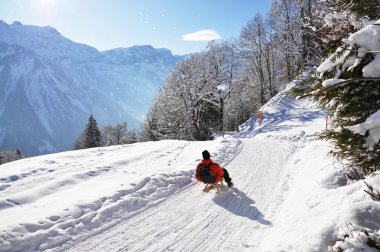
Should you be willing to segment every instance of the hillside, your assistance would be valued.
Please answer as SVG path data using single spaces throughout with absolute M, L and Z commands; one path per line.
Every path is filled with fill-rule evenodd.
M 62 36 L 58 31 L 51 27 L 42 27 L 27 25 L 16 22 L 10 25 L 0 20 L 0 79 L 2 91 L 0 97 L 0 149 L 13 150 L 20 148 L 26 156 L 36 155 L 67 150 L 71 149 L 80 133 L 84 128 L 90 114 L 93 114 L 100 126 L 120 122 L 127 122 L 130 129 L 139 129 L 143 118 L 147 112 L 158 88 L 174 66 L 183 57 L 174 55 L 167 49 L 156 49 L 151 46 L 136 46 L 129 48 L 122 48 L 101 52 L 94 48 L 83 44 L 76 43 Z
M 362 248 L 366 251 L 376 251 L 359 241 L 364 238 L 356 231 L 367 227 L 379 235 L 380 203 L 371 200 L 363 190 L 366 186 L 363 181 L 348 183 L 340 167 L 327 154 L 331 148 L 328 143 L 316 139 L 314 134 L 325 129 L 325 112 L 319 109 L 308 100 L 296 100 L 281 93 L 263 106 L 264 118 L 261 125 L 256 124 L 255 116 L 242 126 L 239 135 L 231 134 L 213 141 L 195 142 L 168 140 L 60 153 L 21 160 L 3 165 L 0 171 L 0 214 L 1 218 L 0 251 L 114 251 L 118 250 L 147 251 L 329 251 L 352 224 L 356 237 L 347 246 L 352 249 Z M 214 161 L 222 164 L 231 174 L 235 187 L 218 194 L 214 191 L 207 193 L 202 192 L 203 185 L 194 180 L 194 171 L 204 149 L 208 149 Z M 365 182 L 380 188 L 380 174 L 367 178 Z

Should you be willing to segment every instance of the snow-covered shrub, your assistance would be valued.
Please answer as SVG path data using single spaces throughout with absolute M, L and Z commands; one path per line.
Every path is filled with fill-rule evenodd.
M 15 152 L 4 150 L 0 150 L 0 165 L 5 163 L 14 161 L 16 160 L 21 158 L 18 158 L 17 151 Z
M 368 251 L 366 252 L 375 251 L 380 251 L 380 233 L 372 230 L 357 230 L 352 224 L 348 224 L 344 229 L 344 234 L 342 234 L 341 240 L 337 241 L 334 246 L 329 248 L 329 252 L 339 252 L 360 251 Z

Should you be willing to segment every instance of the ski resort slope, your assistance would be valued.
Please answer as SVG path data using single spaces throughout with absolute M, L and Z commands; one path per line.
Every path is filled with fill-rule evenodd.
M 20 160 L 2 165 L 0 171 L 0 251 L 214 251 L 327 251 L 328 246 L 333 246 L 342 232 L 341 228 L 348 218 L 357 228 L 363 226 L 379 231 L 380 207 L 365 194 L 363 182 L 348 184 L 339 166 L 335 166 L 327 154 L 331 147 L 325 142 L 316 139 L 314 134 L 325 129 L 325 113 L 307 100 L 298 101 L 282 92 L 261 108 L 264 113 L 262 124 L 257 124 L 255 115 L 242 126 L 238 134 L 227 134 L 212 141 L 196 142 L 169 140 L 65 152 Z M 217 194 L 215 190 L 206 193 L 202 191 L 204 185 L 194 179 L 195 166 L 201 161 L 201 151 L 208 149 L 214 162 L 219 163 L 229 171 L 235 186 Z M 375 186 L 380 186 L 380 176 L 374 176 L 366 181 Z M 350 248 L 364 248 L 352 241 Z

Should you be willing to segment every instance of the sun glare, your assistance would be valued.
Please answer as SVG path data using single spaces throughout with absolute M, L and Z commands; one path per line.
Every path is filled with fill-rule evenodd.
M 54 6 L 54 2 L 57 0 L 39 0 L 39 4 L 41 8 L 48 9 Z

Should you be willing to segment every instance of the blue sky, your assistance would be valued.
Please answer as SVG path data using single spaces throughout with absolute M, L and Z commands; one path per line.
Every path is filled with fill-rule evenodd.
M 44 26 L 49 25 L 55 28 L 64 36 L 76 42 L 84 43 L 94 47 L 101 51 L 121 47 L 129 47 L 135 45 L 151 45 L 157 48 L 168 48 L 175 54 L 184 54 L 202 51 L 208 43 L 207 39 L 223 39 L 238 38 L 242 28 L 256 13 L 260 12 L 264 15 L 270 9 L 271 0 L 0 0 L 0 19 L 10 24 L 17 20 L 24 24 Z

